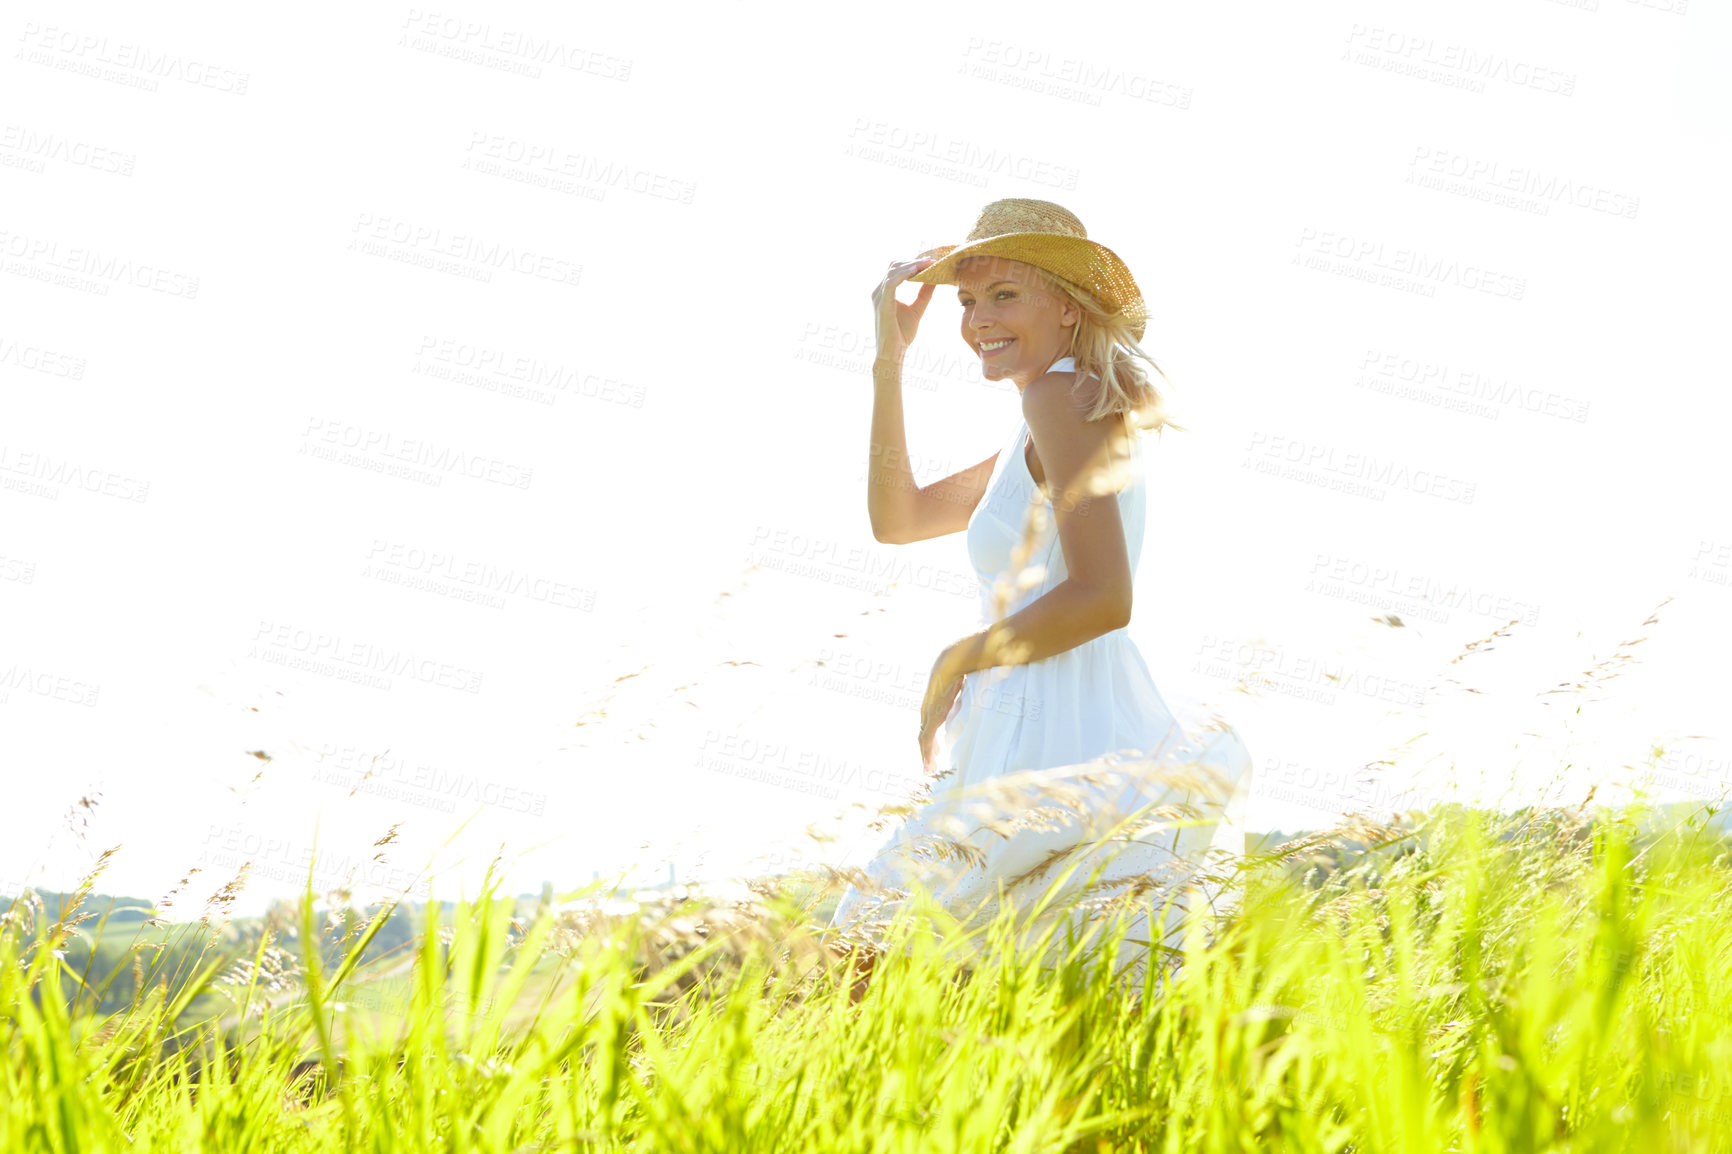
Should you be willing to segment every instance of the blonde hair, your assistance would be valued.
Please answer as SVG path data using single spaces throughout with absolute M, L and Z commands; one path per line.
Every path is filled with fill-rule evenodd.
M 1137 358 L 1145 361 L 1167 382 L 1166 374 L 1141 346 L 1134 333 L 1133 320 L 1121 312 L 1107 310 L 1095 296 L 1082 287 L 1038 266 L 1029 265 L 1035 276 L 1076 305 L 1081 313 L 1072 329 L 1070 353 L 1076 359 L 1078 384 L 1091 377 L 1099 382 L 1085 419 L 1093 421 L 1120 413 L 1131 422 L 1133 431 L 1172 429 L 1190 431 L 1169 419 L 1165 396 L 1154 386 L 1150 375 Z

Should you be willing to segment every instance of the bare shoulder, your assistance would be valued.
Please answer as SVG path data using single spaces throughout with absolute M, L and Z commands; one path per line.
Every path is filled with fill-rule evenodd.
M 1124 419 L 1088 420 L 1090 404 L 1075 386 L 1077 374 L 1067 371 L 1047 373 L 1026 386 L 1021 397 L 1023 415 L 1028 423 L 1036 456 L 1054 452 L 1071 460 L 1061 463 L 1061 471 L 1069 473 L 1062 465 L 1079 465 L 1078 455 L 1119 468 L 1134 458 L 1137 450 L 1135 438 Z
M 1086 407 L 1074 395 L 1075 372 L 1062 371 L 1045 373 L 1025 387 L 1020 398 L 1024 417 L 1033 421 L 1040 418 L 1042 424 L 1081 425 L 1086 421 Z
M 1046 373 L 1026 386 L 1021 397 L 1022 411 L 1032 433 L 1038 425 L 1042 433 L 1097 447 L 1105 444 L 1116 458 L 1134 447 L 1128 443 L 1124 419 L 1088 420 L 1091 403 L 1076 386 L 1077 374 L 1067 371 Z

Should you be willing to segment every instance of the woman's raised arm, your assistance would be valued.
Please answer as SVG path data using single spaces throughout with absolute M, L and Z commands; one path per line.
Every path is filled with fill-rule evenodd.
M 984 492 L 998 454 L 924 487 L 916 485 L 908 457 L 901 384 L 901 366 L 935 286 L 924 283 L 912 305 L 896 301 L 896 287 L 910 276 L 934 262 L 921 258 L 891 263 L 885 278 L 872 293 L 876 318 L 877 351 L 873 368 L 874 402 L 868 460 L 868 511 L 875 539 L 884 543 L 907 543 L 965 530 Z

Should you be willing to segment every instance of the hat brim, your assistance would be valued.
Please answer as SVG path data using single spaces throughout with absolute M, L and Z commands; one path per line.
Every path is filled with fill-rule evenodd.
M 998 256 L 1034 265 L 1088 290 L 1110 310 L 1124 313 L 1133 324 L 1135 336 L 1140 342 L 1146 327 L 1146 310 L 1140 290 L 1125 263 L 1106 246 L 1084 238 L 1037 232 L 1003 234 L 958 246 L 940 246 L 921 254 L 921 258 L 933 258 L 936 263 L 908 278 L 918 283 L 957 284 L 957 264 L 972 256 Z

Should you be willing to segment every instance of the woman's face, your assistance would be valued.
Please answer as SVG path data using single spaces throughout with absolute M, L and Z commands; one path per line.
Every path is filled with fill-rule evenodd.
M 1080 310 L 1073 303 L 1045 286 L 1024 262 L 996 256 L 975 256 L 957 263 L 958 297 L 963 306 L 961 335 L 981 361 L 984 376 L 990 380 L 1013 380 L 1020 389 L 1044 373 L 1053 361 L 1066 354 Z

